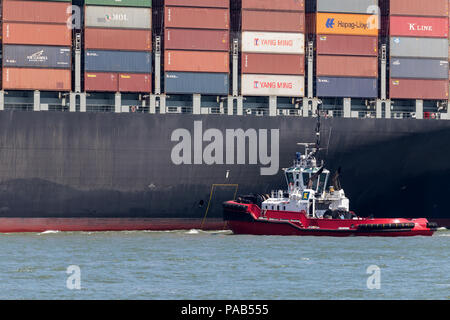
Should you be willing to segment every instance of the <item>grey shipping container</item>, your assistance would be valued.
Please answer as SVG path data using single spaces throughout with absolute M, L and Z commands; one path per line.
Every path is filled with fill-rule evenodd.
M 448 79 L 449 76 L 448 71 L 448 60 L 432 59 L 404 58 L 391 58 L 390 65 L 390 72 L 391 78 L 405 78 L 428 79 Z
M 85 53 L 85 71 L 110 72 L 144 73 L 151 73 L 152 69 L 152 60 L 150 52 L 124 51 L 93 50 L 92 50 L 87 50 Z
M 115 28 L 120 28 L 124 29 L 128 28 L 135 29 L 151 29 L 151 9 L 147 8 L 112 7 L 102 6 L 86 6 L 85 13 L 85 27 L 92 27 Z
M 448 49 L 449 43 L 448 39 L 436 38 L 422 38 L 400 37 L 391 37 L 390 42 L 390 56 L 399 57 L 433 58 L 448 59 Z
M 42 46 L 14 45 L 3 45 L 3 66 L 8 67 L 26 67 L 49 68 L 55 69 L 58 68 L 69 69 L 71 66 L 71 49 L 68 47 Z
M 165 72 L 165 93 L 191 94 L 220 95 L 227 95 L 229 91 L 229 75 L 226 73 L 205 73 L 183 72 Z
M 320 97 L 339 97 L 370 98 L 374 98 L 378 96 L 377 78 L 360 78 L 328 77 L 317 77 L 316 82 L 316 95 Z
M 377 13 L 378 7 L 378 0 L 338 0 L 340 1 L 332 0 L 317 0 L 317 12 L 322 12 L 345 13 L 359 13 L 357 14 Z

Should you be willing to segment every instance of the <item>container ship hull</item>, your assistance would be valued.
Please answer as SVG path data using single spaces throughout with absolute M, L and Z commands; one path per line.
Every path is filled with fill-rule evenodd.
M 47 230 L 165 230 L 199 228 L 208 229 L 227 228 L 222 219 L 222 203 L 241 194 L 256 192 L 264 194 L 277 187 L 283 189 L 282 168 L 290 166 L 289 160 L 298 150 L 297 142 L 315 141 L 314 129 L 317 123 L 315 118 L 287 117 L 217 116 L 87 113 L 39 112 L 19 112 L 3 111 L 0 115 L 0 232 L 42 231 Z M 384 217 L 426 218 L 443 226 L 450 227 L 450 217 L 446 199 L 450 189 L 450 147 L 450 123 L 446 121 L 416 120 L 331 118 L 322 120 L 322 150 L 320 156 L 332 170 L 341 167 L 341 183 L 352 202 L 352 210 L 363 216 L 376 215 L 381 212 Z

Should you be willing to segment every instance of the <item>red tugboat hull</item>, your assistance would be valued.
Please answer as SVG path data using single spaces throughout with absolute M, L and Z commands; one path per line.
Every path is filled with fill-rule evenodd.
M 432 236 L 438 226 L 423 218 L 418 219 L 390 218 L 372 218 L 336 219 L 313 218 L 307 217 L 305 212 L 265 211 L 264 213 L 256 204 L 246 204 L 233 201 L 228 201 L 224 203 L 224 219 L 234 234 L 264 235 L 279 236 L 330 236 L 337 237 L 360 236 L 404 237 L 411 236 Z

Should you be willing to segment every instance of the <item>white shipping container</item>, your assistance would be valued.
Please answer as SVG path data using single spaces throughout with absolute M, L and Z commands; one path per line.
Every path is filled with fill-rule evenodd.
M 150 8 L 138 8 L 120 7 L 98 6 L 86 6 L 85 11 L 85 27 L 92 27 L 115 28 L 144 29 L 151 29 L 152 25 L 151 19 L 152 15 Z
M 243 74 L 242 76 L 241 87 L 242 95 L 247 96 L 277 96 L 300 97 L 304 97 L 304 76 L 273 75 L 265 75 Z
M 305 38 L 303 33 L 291 33 L 269 32 L 242 32 L 242 52 L 253 53 L 269 53 L 292 54 L 304 54 L 305 46 Z

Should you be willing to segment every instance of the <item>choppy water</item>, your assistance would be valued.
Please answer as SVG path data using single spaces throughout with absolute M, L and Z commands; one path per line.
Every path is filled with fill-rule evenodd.
M 105 232 L 99 233 L 69 232 L 48 232 L 37 234 L 0 234 L 0 299 L 450 299 L 450 231 L 439 231 L 432 237 L 394 238 L 359 238 L 281 237 L 237 236 L 226 232 L 205 232 L 193 230 L 173 232 Z M 367 273 L 367 269 L 375 264 L 379 269 L 379 278 L 374 278 L 378 273 Z M 379 289 L 369 289 L 367 285 L 369 276 L 369 284 L 379 285 Z M 82 289 L 76 289 L 78 283 Z

